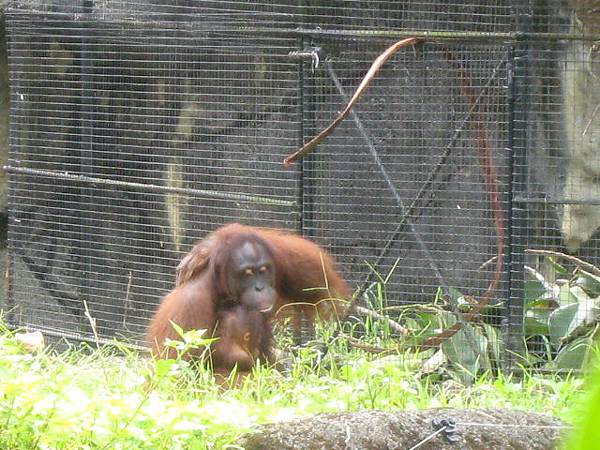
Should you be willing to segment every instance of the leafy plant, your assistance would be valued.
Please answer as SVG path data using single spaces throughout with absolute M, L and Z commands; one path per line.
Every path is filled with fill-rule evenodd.
M 524 297 L 525 315 L 523 319 L 524 342 L 523 351 L 516 355 L 519 363 L 525 367 L 537 367 L 550 370 L 566 370 L 581 369 L 588 364 L 600 326 L 600 271 L 587 263 L 582 267 L 576 263 L 571 270 L 551 257 L 545 257 L 539 264 L 539 270 L 526 266 L 527 279 L 524 285 Z M 390 274 L 385 277 L 377 275 L 377 281 L 371 284 L 362 295 L 362 303 L 373 312 L 365 318 L 354 318 L 342 325 L 342 334 L 349 338 L 349 344 L 375 353 L 386 354 L 419 347 L 427 338 L 448 329 L 461 319 L 461 313 L 469 312 L 477 301 L 454 288 L 438 291 L 431 304 L 388 305 L 386 287 Z M 503 306 L 503 301 L 496 301 L 486 307 L 482 321 L 464 323 L 456 334 L 442 343 L 440 350 L 433 355 L 422 351 L 422 371 L 426 373 L 444 373 L 465 383 L 473 383 L 481 372 L 498 371 L 505 356 L 504 344 L 506 337 L 503 329 L 492 321 L 485 321 L 486 317 L 497 317 L 497 310 Z M 389 324 L 400 324 L 408 331 L 400 337 Z
M 525 296 L 525 312 L 524 331 L 528 339 L 528 347 L 539 362 L 547 369 L 582 369 L 589 361 L 599 328 L 600 308 L 600 277 L 593 274 L 577 266 L 571 271 L 550 257 L 540 264 L 546 276 L 541 271 L 527 266 L 530 279 L 526 281 Z

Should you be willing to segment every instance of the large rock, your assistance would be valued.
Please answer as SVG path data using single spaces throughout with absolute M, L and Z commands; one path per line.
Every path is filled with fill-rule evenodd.
M 449 408 L 414 411 L 404 411 L 395 413 L 378 411 L 365 411 L 346 413 L 324 414 L 290 421 L 264 425 L 257 432 L 243 436 L 239 444 L 248 450 L 364 450 L 409 449 L 423 441 L 436 431 L 432 424 L 433 420 L 452 419 L 456 424 L 456 442 L 451 442 L 441 433 L 419 446 L 419 450 L 455 450 L 460 449 L 487 450 L 492 449 L 531 450 L 556 449 L 565 426 L 557 419 L 546 415 L 515 410 L 495 409 L 482 409 L 462 410 Z

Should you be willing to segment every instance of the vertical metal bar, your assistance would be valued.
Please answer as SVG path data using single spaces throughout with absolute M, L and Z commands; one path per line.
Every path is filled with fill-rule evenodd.
M 315 224 L 314 220 L 315 202 L 315 183 L 316 157 L 314 153 L 308 155 L 302 159 L 302 183 L 301 188 L 302 192 L 301 205 L 300 209 L 301 213 L 301 231 L 304 236 L 314 236 L 314 230 Z M 303 84 L 302 104 L 303 106 L 303 130 L 302 143 L 316 133 L 316 84 L 314 76 L 308 77 L 303 76 L 307 69 L 308 62 L 302 60 Z M 312 42 L 303 41 L 304 47 L 312 45 Z
M 304 68 L 304 64 L 301 59 L 298 63 L 298 87 L 297 92 L 298 104 L 298 108 L 297 112 L 299 125 L 298 126 L 298 133 L 297 140 L 300 147 L 303 145 L 305 139 L 304 118 L 305 107 L 304 102 L 304 89 L 305 85 Z M 298 205 L 294 217 L 296 230 L 301 234 L 303 233 L 303 226 L 304 208 L 303 204 L 304 198 L 304 181 L 305 183 L 304 165 L 300 164 L 298 169 Z M 297 49 L 300 50 L 304 48 L 305 40 L 302 36 L 297 39 Z
M 81 113 L 81 128 L 80 132 L 81 140 L 80 170 L 82 175 L 92 175 L 93 153 L 93 105 L 92 66 L 93 51 L 91 47 L 92 43 L 91 28 L 88 22 L 93 15 L 94 0 L 85 0 L 84 5 L 84 12 L 85 22 L 81 29 L 81 55 L 80 72 L 82 88 Z M 81 231 L 78 252 L 81 259 L 80 270 L 82 299 L 90 299 L 91 285 L 90 274 L 93 270 L 92 263 L 91 242 L 92 222 L 93 188 L 83 184 L 81 191 L 80 207 L 81 215 L 80 229 Z M 84 305 L 77 305 L 78 306 L 83 314 Z
M 7 173 L 7 213 L 8 217 L 7 226 L 7 264 L 5 277 L 6 313 L 6 322 L 11 327 L 18 327 L 17 316 L 15 309 L 16 305 L 14 292 L 15 272 L 14 268 L 15 260 L 14 248 L 15 234 L 14 228 L 18 222 L 15 216 L 14 198 L 16 194 L 14 185 L 17 175 Z M 7 64 L 9 72 L 9 82 L 11 87 L 9 100 L 9 153 L 8 164 L 13 165 L 15 161 L 15 149 L 18 148 L 18 136 L 16 123 L 10 117 L 20 117 L 19 111 L 21 105 L 16 92 L 22 92 L 19 86 L 19 80 L 15 77 L 10 64 Z M 7 62 L 15 58 L 14 52 L 17 44 L 13 41 L 8 39 L 8 31 L 6 28 L 6 16 L 4 16 L 3 27 L 4 37 L 7 47 Z
M 301 59 L 299 63 L 299 97 L 298 97 L 300 112 L 299 142 L 301 146 L 312 136 L 315 131 L 315 124 L 314 109 L 315 105 L 314 92 L 314 76 L 310 77 L 306 77 L 307 63 L 305 59 Z M 312 215 L 314 210 L 312 192 L 314 182 L 309 178 L 314 177 L 312 172 L 314 157 L 310 154 L 307 158 L 303 158 L 299 169 L 300 173 L 298 211 L 300 216 L 298 222 L 298 230 L 301 235 L 309 236 L 313 234 L 312 228 L 313 224 L 313 219 Z M 306 322 L 307 318 L 302 313 L 301 318 L 301 325 L 300 329 L 295 330 L 293 337 L 295 344 L 300 344 L 305 341 L 303 332 L 306 327 Z M 306 0 L 299 0 L 298 3 L 302 13 L 300 16 L 303 24 L 307 23 L 308 17 L 306 14 Z M 305 49 L 309 43 L 309 39 L 303 36 L 298 40 L 299 50 Z
M 515 309 L 518 309 L 519 299 L 519 286 L 521 282 L 520 278 L 517 273 L 512 272 L 515 265 L 519 265 L 519 254 L 514 254 L 513 250 L 514 236 L 515 232 L 514 228 L 515 198 L 515 178 L 516 174 L 515 153 L 514 143 L 515 125 L 515 63 L 514 59 L 515 51 L 512 46 L 508 51 L 507 75 L 508 77 L 507 101 L 508 113 L 508 124 L 507 149 L 509 153 L 509 174 L 511 181 L 509 186 L 508 203 L 508 208 L 510 212 L 508 216 L 506 238 L 507 255 L 506 256 L 506 266 L 509 270 L 508 277 L 508 302 L 505 309 L 505 314 L 504 329 L 506 340 L 506 354 L 504 360 L 505 368 L 510 369 L 514 362 L 515 352 L 515 342 L 514 337 L 519 334 L 516 328 L 517 324 L 515 320 Z
M 528 45 L 525 37 L 529 22 L 529 14 L 521 2 L 515 0 L 515 14 L 518 21 L 517 25 L 522 38 L 516 45 L 509 50 L 508 91 L 508 141 L 510 178 L 509 207 L 510 212 L 507 227 L 507 266 L 509 270 L 508 289 L 509 295 L 505 319 L 505 356 L 504 365 L 507 370 L 515 369 L 517 360 L 524 351 L 524 278 L 525 250 L 527 243 L 524 232 L 527 228 L 527 204 L 519 202 L 518 198 L 527 198 L 527 180 L 526 166 L 527 158 L 527 150 L 525 125 L 527 117 L 528 94 L 527 89 L 527 60 Z
M 299 60 L 297 68 L 298 80 L 297 96 L 298 102 L 298 119 L 299 123 L 297 140 L 300 145 L 304 144 L 305 136 L 304 116 L 305 110 L 304 90 L 305 88 L 304 65 L 303 60 Z M 303 234 L 304 200 L 304 187 L 305 177 L 303 164 L 298 164 L 298 185 L 297 208 L 295 212 L 295 228 L 301 234 Z M 305 23 L 306 15 L 306 10 L 305 0 L 297 0 L 298 14 L 298 21 L 297 25 L 301 26 Z M 296 41 L 296 47 L 298 51 L 304 49 L 306 37 L 299 35 Z

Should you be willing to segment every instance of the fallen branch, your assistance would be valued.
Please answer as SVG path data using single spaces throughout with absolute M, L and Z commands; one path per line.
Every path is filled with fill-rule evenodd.
M 401 350 L 398 348 L 385 348 L 365 343 L 353 337 L 349 336 L 345 334 L 341 334 L 344 338 L 348 339 L 349 342 L 352 347 L 367 351 L 371 353 L 382 354 L 390 354 L 397 353 Z
M 358 305 L 354 305 L 354 309 L 358 314 L 369 317 L 379 320 L 386 320 L 389 324 L 390 328 L 398 333 L 404 337 L 408 335 L 409 333 L 408 329 L 400 324 L 389 317 L 385 315 L 380 314 L 370 309 Z
M 552 256 L 568 260 L 594 275 L 600 277 L 600 269 L 593 265 L 574 256 L 559 252 L 547 250 L 530 249 L 526 249 L 525 253 L 537 255 L 548 256 Z

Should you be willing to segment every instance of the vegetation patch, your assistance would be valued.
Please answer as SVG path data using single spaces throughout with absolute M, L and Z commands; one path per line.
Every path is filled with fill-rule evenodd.
M 209 370 L 195 369 L 180 359 L 156 361 L 118 344 L 97 349 L 84 345 L 58 354 L 49 349 L 30 354 L 13 333 L 3 327 L 0 337 L 0 449 L 195 449 L 234 448 L 239 436 L 261 424 L 309 416 L 317 413 L 355 411 L 367 409 L 390 411 L 439 407 L 501 407 L 525 409 L 568 418 L 568 408 L 579 396 L 580 379 L 570 376 L 539 376 L 527 372 L 519 379 L 509 375 L 484 373 L 467 385 L 460 383 L 449 371 L 425 374 L 420 368 L 426 355 L 407 350 L 401 353 L 381 355 L 355 348 L 339 333 L 332 335 L 320 330 L 314 342 L 290 354 L 281 370 L 260 366 L 236 388 L 227 389 L 215 383 Z M 202 344 L 200 337 L 192 336 L 188 344 Z

